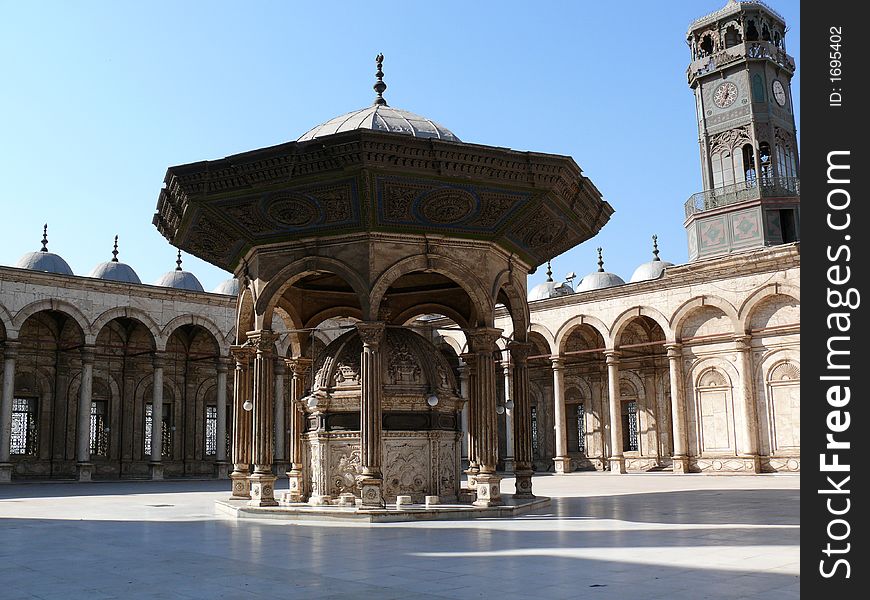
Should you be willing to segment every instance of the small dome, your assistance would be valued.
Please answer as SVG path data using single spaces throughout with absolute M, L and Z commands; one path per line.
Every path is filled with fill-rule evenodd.
M 205 291 L 202 286 L 194 274 L 190 272 L 174 270 L 166 273 L 155 282 L 155 285 L 160 286 L 199 292 Z
M 456 142 L 462 141 L 448 129 L 433 121 L 410 112 L 383 105 L 374 105 L 336 117 L 324 123 L 313 128 L 298 138 L 298 143 L 342 132 L 363 129 L 385 132 L 405 134 L 420 138 L 433 138 Z
M 116 234 L 114 242 L 113 258 L 109 261 L 98 264 L 87 276 L 90 277 L 127 283 L 141 284 L 141 281 L 136 273 L 129 265 L 119 262 L 117 258 L 118 252 L 118 237 Z
M 657 279 L 662 276 L 666 267 L 673 266 L 673 263 L 662 261 L 659 257 L 659 252 L 657 242 L 657 235 L 652 235 L 653 245 L 653 260 L 642 264 L 635 270 L 629 282 L 636 282 Z
M 532 301 L 564 296 L 574 293 L 574 291 L 568 283 L 559 282 L 555 282 L 552 277 L 552 273 L 550 261 L 547 261 L 547 280 L 533 288 L 528 295 L 528 301 Z
M 60 255 L 45 251 L 30 252 L 21 257 L 18 261 L 15 266 L 19 268 L 50 273 L 66 275 L 73 275 L 74 273 L 64 259 Z
M 68 275 L 75 275 L 64 259 L 58 255 L 48 251 L 47 224 L 45 224 L 43 230 L 42 247 L 40 251 L 27 253 L 19 259 L 15 266 L 19 268 L 50 273 Z
M 237 279 L 231 278 L 222 282 L 214 289 L 212 293 L 233 296 L 238 296 L 239 290 L 239 283 Z
M 577 288 L 577 292 L 589 291 L 611 287 L 624 284 L 625 282 L 622 278 L 615 274 L 604 271 L 603 267 L 602 248 L 598 248 L 598 271 L 590 273 L 583 278 Z

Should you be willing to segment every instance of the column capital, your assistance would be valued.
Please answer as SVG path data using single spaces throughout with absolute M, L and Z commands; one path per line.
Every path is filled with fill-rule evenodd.
M 674 342 L 675 343 L 666 343 L 664 347 L 665 347 L 667 354 L 668 359 L 676 359 L 682 356 L 682 344 Z
M 167 356 L 164 352 L 154 352 L 152 356 L 152 365 L 154 369 L 163 368 L 169 363 Z
M 377 348 L 385 336 L 386 323 L 382 321 L 363 321 L 355 324 L 362 342 L 365 346 Z
M 279 335 L 270 330 L 263 329 L 249 332 L 246 333 L 247 339 L 253 349 L 257 352 L 262 353 L 270 350 L 272 346 L 279 337 Z
M 564 359 L 559 355 L 552 355 L 550 358 L 551 366 L 554 371 L 560 371 L 564 369 Z
M 469 353 L 464 353 L 459 356 L 463 361 L 465 363 L 464 368 L 466 369 L 473 368 L 476 363 L 476 355 L 473 353 L 467 352 Z
M 737 350 L 741 352 L 750 350 L 752 337 L 749 335 L 739 335 L 734 337 L 733 341 Z
M 495 328 L 483 327 L 466 331 L 469 348 L 475 353 L 479 353 L 492 352 L 495 348 L 495 343 L 500 337 L 503 330 Z
M 510 353 L 511 359 L 516 365 L 524 365 L 534 349 L 534 345 L 529 342 L 522 342 L 513 340 L 508 343 L 507 347 Z
M 218 373 L 227 373 L 230 365 L 230 357 L 219 357 L 215 359 L 215 368 Z
M 241 366 L 248 361 L 250 357 L 255 351 L 253 347 L 242 345 L 232 345 L 229 350 L 231 357 L 236 364 L 237 368 Z
M 618 365 L 620 356 L 620 352 L 614 349 L 609 349 L 604 352 L 606 364 L 609 366 L 612 365 Z
M 285 358 L 284 362 L 294 376 L 300 377 L 304 376 L 311 367 L 313 362 L 312 359 L 301 357 L 296 357 L 292 358 Z
M 17 340 L 10 340 L 8 339 L 3 342 L 2 347 L 0 347 L 0 351 L 4 359 L 16 359 L 18 354 L 19 349 L 22 343 Z
M 95 361 L 96 350 L 95 346 L 91 345 L 85 345 L 80 348 L 80 352 L 81 360 L 83 364 L 93 364 Z

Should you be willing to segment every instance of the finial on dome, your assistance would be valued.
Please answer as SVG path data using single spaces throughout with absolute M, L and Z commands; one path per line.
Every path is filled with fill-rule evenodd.
M 653 247 L 654 261 L 660 261 L 658 245 L 657 244 L 657 235 L 654 234 L 652 237 L 653 243 Z
M 597 248 L 598 256 L 598 272 L 604 272 L 603 266 L 604 264 L 602 254 L 603 249 L 600 247 Z
M 377 97 L 374 102 L 374 105 L 378 105 L 387 106 L 387 102 L 383 97 L 383 92 L 387 89 L 387 85 L 384 83 L 383 78 L 384 74 L 382 70 L 382 66 L 384 58 L 383 54 L 379 53 L 376 57 L 377 71 L 376 73 L 377 81 L 372 88 L 377 92 Z
M 182 250 L 178 249 L 177 256 L 176 265 L 177 263 L 176 271 L 183 271 L 182 266 L 181 251 Z
M 119 252 L 118 251 L 118 235 L 115 235 L 114 240 L 114 245 L 112 253 L 113 257 L 110 262 L 119 262 L 117 257 Z
M 553 281 L 552 277 L 551 262 L 549 259 L 547 262 L 547 282 L 551 282 Z
M 43 232 L 42 245 L 41 252 L 48 252 L 47 246 L 48 242 L 47 233 L 47 224 L 44 224 Z

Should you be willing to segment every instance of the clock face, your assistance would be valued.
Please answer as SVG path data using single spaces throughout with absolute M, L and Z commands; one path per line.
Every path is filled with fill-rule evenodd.
M 778 80 L 774 80 L 772 84 L 772 89 L 773 95 L 775 100 L 779 106 L 785 106 L 786 102 L 786 93 L 783 84 Z
M 733 104 L 736 100 L 738 96 L 738 88 L 733 82 L 724 82 L 715 89 L 713 99 L 715 105 L 720 108 L 725 108 Z

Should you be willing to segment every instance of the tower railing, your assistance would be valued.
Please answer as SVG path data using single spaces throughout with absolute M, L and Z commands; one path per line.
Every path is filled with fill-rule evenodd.
M 768 59 L 792 73 L 795 71 L 795 63 L 793 58 L 782 49 L 777 47 L 774 43 L 766 41 L 747 41 L 696 59 L 687 68 L 687 78 L 690 83 L 698 77 L 715 70 L 729 63 L 745 59 Z
M 698 213 L 742 202 L 767 197 L 788 197 L 800 195 L 800 179 L 796 177 L 765 177 L 765 178 L 749 180 L 696 193 L 691 196 L 685 204 L 685 210 L 686 218 Z

